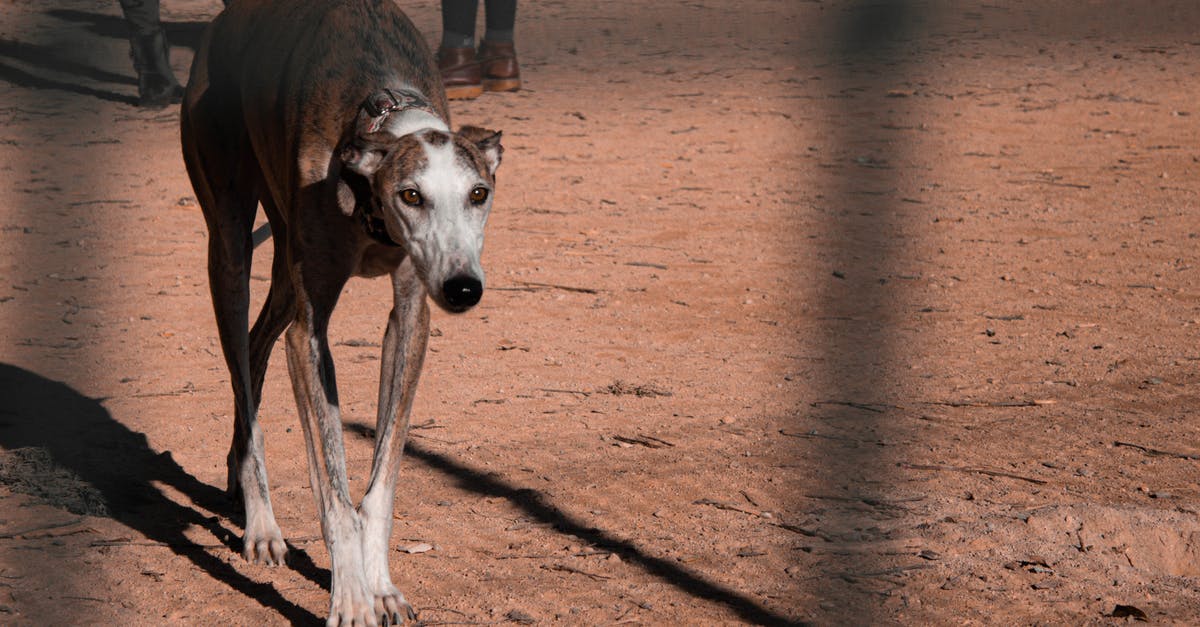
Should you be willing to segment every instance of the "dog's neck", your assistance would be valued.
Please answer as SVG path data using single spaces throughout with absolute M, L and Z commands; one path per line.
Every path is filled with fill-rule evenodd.
M 419 131 L 429 129 L 444 131 L 449 130 L 445 122 L 435 113 L 421 109 L 410 109 L 393 115 L 385 126 L 386 131 L 398 137 Z
M 408 88 L 389 89 L 384 88 L 369 96 L 363 103 L 360 109 L 360 129 L 369 132 L 384 131 L 398 137 L 426 129 L 449 131 L 448 126 L 422 93 L 414 89 Z

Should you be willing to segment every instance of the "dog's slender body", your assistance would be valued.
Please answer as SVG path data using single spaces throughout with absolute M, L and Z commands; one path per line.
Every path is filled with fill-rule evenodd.
M 387 559 L 396 480 L 411 407 L 426 348 L 429 320 L 427 297 L 449 312 L 463 312 L 478 302 L 484 286 L 479 258 L 500 154 L 499 133 L 471 127 L 450 133 L 446 99 L 431 53 L 414 27 L 390 0 L 239 0 L 212 22 L 196 56 L 181 113 L 182 144 L 187 169 L 209 229 L 209 278 L 218 329 L 234 392 L 235 427 L 228 459 L 230 493 L 241 496 L 245 510 L 244 556 L 255 563 L 279 564 L 287 549 L 272 511 L 257 411 L 271 347 L 285 328 L 288 367 L 306 440 L 310 478 L 334 572 L 328 625 L 396 624 L 414 612 L 391 581 Z M 383 342 L 373 468 L 365 495 L 357 508 L 349 495 L 335 376 L 325 331 L 338 297 L 349 277 L 391 275 L 394 299 Z M 269 294 L 253 328 L 249 328 L 249 284 L 254 216 L 260 203 L 271 224 L 274 252 Z

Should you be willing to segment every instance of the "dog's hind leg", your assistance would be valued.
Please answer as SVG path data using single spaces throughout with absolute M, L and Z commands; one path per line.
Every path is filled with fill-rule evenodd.
M 203 102 L 182 108 L 181 121 L 185 162 L 209 229 L 208 264 L 210 287 L 219 334 L 234 396 L 235 422 L 229 461 L 231 493 L 241 493 L 245 512 L 245 529 L 243 553 L 248 561 L 276 565 L 282 562 L 286 549 L 270 503 L 261 429 L 257 420 L 258 393 L 251 377 L 248 323 L 249 301 L 249 279 L 253 246 L 251 232 L 259 198 L 263 188 L 261 175 L 245 134 L 211 123 L 219 117 L 208 115 Z
M 235 429 L 230 455 L 230 477 L 237 477 L 240 484 L 252 476 L 255 487 L 253 498 L 260 514 L 254 526 L 250 522 L 250 507 L 247 503 L 247 532 L 244 549 L 248 559 L 273 564 L 281 563 L 286 553 L 286 547 L 271 508 L 264 455 L 262 435 L 257 419 L 265 376 L 272 348 L 282 332 L 295 316 L 296 298 L 287 265 L 286 231 L 276 209 L 268 196 L 263 196 L 262 204 L 272 223 L 273 246 L 272 275 L 268 294 L 258 317 L 249 334 L 249 360 L 252 406 L 247 414 L 252 420 L 245 428 Z
M 382 348 L 380 386 L 377 412 L 376 439 L 372 472 L 367 490 L 359 509 L 364 527 L 364 555 L 366 575 L 375 595 L 376 612 L 392 624 L 400 624 L 402 614 L 411 619 L 415 618 L 415 612 L 391 581 L 388 560 L 395 490 L 402 452 L 409 425 L 409 415 L 422 366 L 429 333 L 429 310 L 425 290 L 413 268 L 411 259 L 407 259 L 392 274 L 394 306 L 389 316 Z
M 272 273 L 269 291 L 258 317 L 249 335 L 249 359 L 255 414 L 262 399 L 262 389 L 271 352 L 276 340 L 295 316 L 296 298 L 288 268 L 286 244 L 287 228 L 270 196 L 264 196 L 260 201 L 271 222 L 273 248 Z

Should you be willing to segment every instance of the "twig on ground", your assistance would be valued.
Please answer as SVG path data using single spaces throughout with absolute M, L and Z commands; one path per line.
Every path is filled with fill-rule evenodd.
M 856 579 L 874 578 L 884 578 L 890 575 L 899 575 L 911 570 L 915 570 L 933 568 L 932 564 L 919 563 L 917 564 L 896 567 L 883 570 L 861 573 L 840 573 L 836 576 L 853 583 Z
M 815 529 L 809 529 L 796 525 L 784 523 L 775 523 L 773 525 L 807 537 L 814 537 L 829 542 L 835 542 L 832 537 L 825 533 Z
M 171 397 L 180 396 L 193 393 L 195 389 L 182 388 L 177 390 L 165 392 L 141 393 L 131 395 L 130 398 L 144 398 L 167 397 Z
M 535 282 L 519 281 L 521 285 L 531 288 L 554 289 L 572 292 L 590 294 L 598 294 L 599 290 L 591 288 L 579 287 L 555 284 Z
M 415 625 L 419 625 L 422 627 L 437 625 L 499 625 L 500 621 L 420 621 Z
M 490 557 L 497 560 L 520 559 L 552 559 L 559 556 L 543 554 L 523 554 L 519 555 L 491 555 Z M 600 550 L 595 551 L 586 551 L 573 553 L 569 554 L 573 557 L 580 557 L 603 556 L 612 555 L 614 551 Z
M 363 339 L 354 339 L 338 340 L 335 345 L 351 347 L 373 347 L 377 348 L 381 346 L 379 342 Z
M 1007 181 L 1008 183 L 1017 184 L 1046 185 L 1079 189 L 1090 189 L 1091 185 L 1083 184 L 1048 180 L 1032 179 L 1012 179 Z
M 221 543 L 198 543 L 187 541 L 166 542 L 149 540 L 135 540 L 128 538 L 118 538 L 109 540 L 102 539 L 93 541 L 89 543 L 88 547 L 131 546 L 140 546 L 163 547 L 182 549 L 216 549 L 227 548 L 228 545 Z
M 999 401 L 995 402 L 985 401 L 927 401 L 923 404 L 953 407 L 1007 408 L 1018 407 L 1031 407 L 1049 405 L 1053 404 L 1057 401 L 1050 399 L 1032 399 L 1034 400 L 1010 401 Z
M 0 534 L 0 539 L 8 539 L 26 535 L 31 533 L 59 528 L 74 525 L 83 521 L 82 516 L 69 521 L 46 524 L 32 527 L 16 531 Z
M 585 571 L 561 564 L 556 564 L 550 566 L 544 565 L 540 567 L 547 570 L 565 572 L 583 575 L 597 581 L 612 579 L 612 576 L 601 575 Z
M 723 510 L 734 511 L 741 513 L 748 514 L 757 517 L 761 517 L 761 513 L 744 509 L 732 504 L 705 498 L 694 501 L 693 504 L 702 505 L 709 505 Z
M 450 440 L 427 435 L 420 433 L 410 433 L 409 435 L 414 438 L 418 438 L 450 445 L 458 445 L 464 443 L 466 440 Z
M 851 437 L 822 434 L 812 431 L 804 433 L 793 432 L 781 429 L 779 433 L 786 436 L 810 439 L 824 439 L 838 441 L 843 441 L 855 443 L 872 444 L 879 446 L 886 446 L 884 442 L 877 440 L 863 440 Z
M 1075 531 L 1076 541 L 1077 539 L 1077 545 L 1073 546 L 1081 553 L 1086 553 L 1090 547 L 1085 543 L 1082 537 L 1083 523 L 1080 523 L 1079 527 Z
M 888 409 L 899 409 L 898 407 L 880 403 L 866 403 L 850 401 L 840 401 L 832 400 L 830 401 L 819 401 L 811 403 L 811 406 L 816 407 L 827 405 L 831 405 L 844 406 L 876 413 L 882 413 Z
M 453 613 L 465 617 L 468 615 L 464 612 L 452 608 L 444 607 L 422 607 L 422 613 L 444 611 Z
M 83 527 L 81 528 L 68 530 L 60 533 L 56 533 L 51 531 L 35 535 L 30 534 L 26 534 L 22 537 L 27 540 L 34 540 L 48 538 L 59 538 L 88 533 L 98 533 L 97 529 L 90 527 Z
M 130 205 L 134 204 L 132 200 L 118 199 L 98 199 L 100 200 L 78 201 L 69 203 L 68 206 L 75 207 L 100 204 L 107 204 Z
M 883 507 L 902 508 L 901 503 L 917 502 L 926 499 L 922 496 L 894 499 L 883 499 L 870 497 L 815 494 L 806 494 L 805 496 L 812 499 L 823 500 L 829 500 L 847 502 L 860 502 L 872 507 Z
M 615 435 L 611 437 L 616 441 L 643 446 L 649 448 L 656 448 L 673 447 L 676 446 L 672 443 L 653 436 L 641 435 L 631 437 L 627 436 Z
M 899 462 L 897 465 L 903 468 L 918 470 L 945 471 L 950 471 L 979 474 L 991 476 L 1004 477 L 1023 481 L 1039 485 L 1043 485 L 1049 483 L 1043 480 L 995 470 L 958 466 L 930 465 L 924 465 L 912 464 L 905 462 Z
M 1119 441 L 1114 441 L 1113 446 L 1134 448 L 1152 456 L 1162 456 L 1193 460 L 1200 460 L 1200 454 L 1194 454 L 1162 450 L 1131 443 Z
M 591 392 L 576 390 L 550 388 L 535 388 L 539 391 L 542 391 L 550 393 L 556 393 L 580 395 L 586 397 L 590 397 Z

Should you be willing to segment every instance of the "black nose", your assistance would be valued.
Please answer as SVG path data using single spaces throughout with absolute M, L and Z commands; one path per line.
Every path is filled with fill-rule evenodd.
M 447 280 L 443 285 L 443 292 L 447 303 L 454 308 L 468 308 L 474 306 L 480 301 L 483 290 L 482 283 L 473 276 L 460 275 Z

